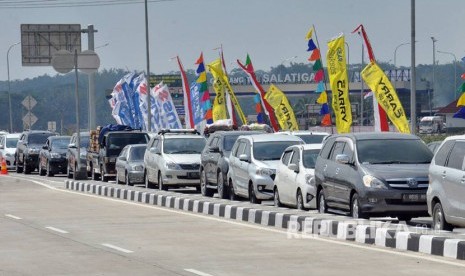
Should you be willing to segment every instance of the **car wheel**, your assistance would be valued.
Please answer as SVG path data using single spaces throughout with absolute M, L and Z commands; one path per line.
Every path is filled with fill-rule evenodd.
M 211 189 L 207 188 L 207 185 L 206 174 L 205 170 L 201 170 L 200 177 L 200 186 L 201 194 L 204 196 L 211 197 L 213 196 L 213 192 Z
M 283 206 L 281 202 L 280 203 L 279 193 L 277 188 L 275 188 L 274 193 L 274 206 L 277 207 L 281 207 Z
M 145 171 L 144 176 L 144 180 L 146 188 L 153 188 L 153 185 L 149 180 L 148 176 L 147 171 Z
M 304 207 L 304 202 L 302 194 L 300 189 L 299 189 L 296 196 L 296 206 L 298 210 L 306 210 L 305 205 Z
M 15 159 L 16 165 L 16 173 L 22 173 L 23 171 L 23 167 L 20 167 L 19 164 L 19 160 L 17 156 L 16 157 L 16 161 Z
M 108 182 L 108 176 L 105 176 L 104 173 L 103 166 L 100 167 L 101 177 L 101 181 L 104 182 Z
M 218 197 L 222 199 L 224 199 L 228 198 L 228 190 L 226 184 L 225 186 L 224 177 L 222 171 L 219 171 L 217 177 L 217 183 Z
M 39 162 L 39 165 L 38 172 L 40 176 L 45 176 L 46 174 L 45 169 L 44 171 L 42 167 Z
M 31 172 L 31 170 L 26 162 L 26 160 L 23 160 L 23 170 L 24 168 L 23 173 L 26 174 L 30 174 Z
M 249 184 L 249 199 L 250 203 L 255 204 L 261 204 L 261 200 L 259 200 L 256 196 L 253 186 L 253 184 Z
M 93 167 L 91 167 L 91 179 L 97 181 L 100 179 L 99 175 L 96 173 Z
M 161 172 L 158 172 L 158 181 L 159 189 L 165 191 L 169 190 L 167 189 L 169 188 L 165 185 L 163 185 L 163 178 Z
M 233 201 L 237 200 L 237 195 L 235 194 L 234 187 L 231 179 L 229 182 L 229 198 L 232 202 Z
M 125 184 L 130 186 L 133 185 L 130 181 L 129 175 L 126 171 L 125 176 Z
M 454 227 L 445 220 L 444 212 L 442 206 L 440 202 L 438 202 L 434 205 L 433 210 L 433 223 L 432 228 L 435 230 L 443 230 L 452 231 Z
M 360 204 L 359 198 L 357 193 L 354 193 L 351 200 L 351 216 L 356 219 L 365 219 L 369 217 L 364 213 L 363 213 L 361 209 Z
M 318 209 L 319 213 L 327 213 L 327 206 L 325 196 L 323 190 L 320 190 L 320 191 L 318 195 Z
M 47 160 L 46 171 L 46 175 L 49 177 L 53 177 L 54 175 L 51 171 L 50 165 L 48 161 Z

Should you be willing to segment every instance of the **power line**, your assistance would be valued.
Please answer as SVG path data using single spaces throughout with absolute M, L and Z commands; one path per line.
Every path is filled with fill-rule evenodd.
M 36 0 L 14 1 L 0 1 L 0 8 L 9 9 L 39 8 L 55 8 L 78 7 L 101 6 L 108 6 L 125 5 L 145 3 L 143 0 L 117 0 L 83 1 L 69 0 L 71 1 L 55 0 Z M 148 0 L 148 2 L 170 2 L 176 0 Z

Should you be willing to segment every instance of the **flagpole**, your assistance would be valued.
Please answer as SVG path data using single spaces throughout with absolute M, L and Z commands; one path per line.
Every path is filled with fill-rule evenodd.
M 322 61 L 323 76 L 324 82 L 325 90 L 327 90 L 326 77 L 325 73 L 324 72 L 324 67 L 323 63 L 324 64 L 322 59 L 321 50 L 318 39 L 317 34 L 317 32 L 315 27 L 312 23 L 312 27 L 314 31 L 315 35 L 315 37 L 318 49 L 320 49 L 320 58 Z
M 364 88 L 364 82 L 362 78 L 361 77 L 361 72 L 360 74 L 361 88 L 361 117 L 361 121 L 360 125 L 363 126 L 363 122 L 364 116 L 363 117 L 364 105 L 364 94 L 363 96 Z M 362 41 L 362 56 L 361 63 L 361 67 L 360 73 L 362 70 L 363 70 L 364 62 L 364 45 Z

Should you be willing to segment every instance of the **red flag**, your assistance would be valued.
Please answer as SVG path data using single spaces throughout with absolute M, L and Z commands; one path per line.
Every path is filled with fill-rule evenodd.
M 314 49 L 311 55 L 308 60 L 311 61 L 315 61 L 319 59 L 320 59 L 321 55 L 320 56 L 320 52 L 318 48 Z
M 180 56 L 176 56 L 177 59 L 181 74 L 182 78 L 182 82 L 184 97 L 184 103 L 186 119 L 186 128 L 194 128 L 195 126 L 193 118 L 191 101 L 190 94 L 190 88 L 188 84 L 187 76 L 185 72 L 179 57 Z
M 461 78 L 465 80 L 465 73 L 461 75 Z
M 319 70 L 315 73 L 314 80 L 315 82 L 319 82 L 323 80 L 324 76 L 324 72 L 322 68 L 321 70 Z
M 331 118 L 330 114 L 329 113 L 325 115 L 324 114 L 324 118 L 323 116 L 321 123 L 321 126 L 330 126 L 332 125 Z

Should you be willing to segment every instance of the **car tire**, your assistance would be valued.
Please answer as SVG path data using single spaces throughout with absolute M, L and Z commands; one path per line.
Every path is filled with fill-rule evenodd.
M 280 202 L 279 193 L 277 188 L 275 188 L 274 191 L 274 206 L 277 207 L 283 207 L 282 203 Z
M 130 186 L 134 185 L 130 182 L 129 175 L 126 171 L 125 173 L 125 184 L 129 186 Z
M 39 164 L 38 172 L 40 176 L 45 176 L 46 175 L 46 171 L 44 170 L 43 169 L 41 165 Z
M 450 224 L 446 221 L 443 210 L 442 205 L 440 202 L 438 202 L 434 204 L 433 209 L 432 216 L 433 220 L 432 225 L 432 229 L 437 230 L 443 230 L 452 231 L 454 226 Z
M 325 197 L 324 192 L 323 190 L 320 190 L 318 194 L 318 209 L 319 213 L 327 213 L 327 206 Z
M 222 171 L 219 171 L 217 177 L 217 185 L 218 197 L 221 199 L 227 199 L 228 197 L 228 189 L 226 185 L 225 186 L 224 176 Z
M 47 177 L 53 177 L 54 175 L 55 174 L 51 172 L 51 170 L 49 162 L 47 161 L 46 169 L 46 173 Z
M 159 190 L 167 191 L 168 189 L 169 188 L 165 185 L 163 185 L 163 178 L 161 173 L 159 170 L 158 175 L 158 182 Z
M 250 203 L 255 204 L 261 204 L 261 200 L 257 198 L 253 187 L 253 184 L 249 184 L 249 199 Z
M 150 182 L 148 176 L 147 171 L 145 171 L 144 176 L 144 181 L 146 188 L 154 188 L 154 184 L 153 186 L 152 182 Z
M 211 189 L 207 188 L 207 181 L 206 174 L 205 170 L 201 170 L 200 175 L 200 190 L 202 195 L 208 197 L 212 197 L 214 193 Z
M 355 193 L 352 195 L 351 202 L 350 215 L 355 219 L 365 219 L 369 218 L 367 214 L 364 213 L 361 209 L 360 204 L 359 197 L 357 193 Z
M 16 173 L 22 173 L 23 171 L 23 167 L 20 167 L 19 164 L 19 160 L 17 156 L 15 161 L 16 163 Z
M 228 188 L 229 192 L 229 199 L 232 201 L 234 201 L 238 199 L 237 195 L 235 194 L 234 187 L 231 179 L 229 182 Z
M 296 199 L 296 208 L 299 210 L 305 211 L 306 209 L 304 205 L 304 201 L 300 188 L 297 192 Z
M 68 164 L 67 168 L 67 172 L 66 172 L 68 180 L 69 179 L 74 178 L 73 176 L 76 174 L 71 174 L 70 166 Z
M 31 173 L 31 169 L 29 167 L 26 162 L 26 160 L 23 160 L 23 173 L 25 174 L 29 174 Z
M 101 180 L 100 179 L 99 175 L 95 172 L 95 171 L 93 167 L 91 167 L 91 179 L 95 181 Z

